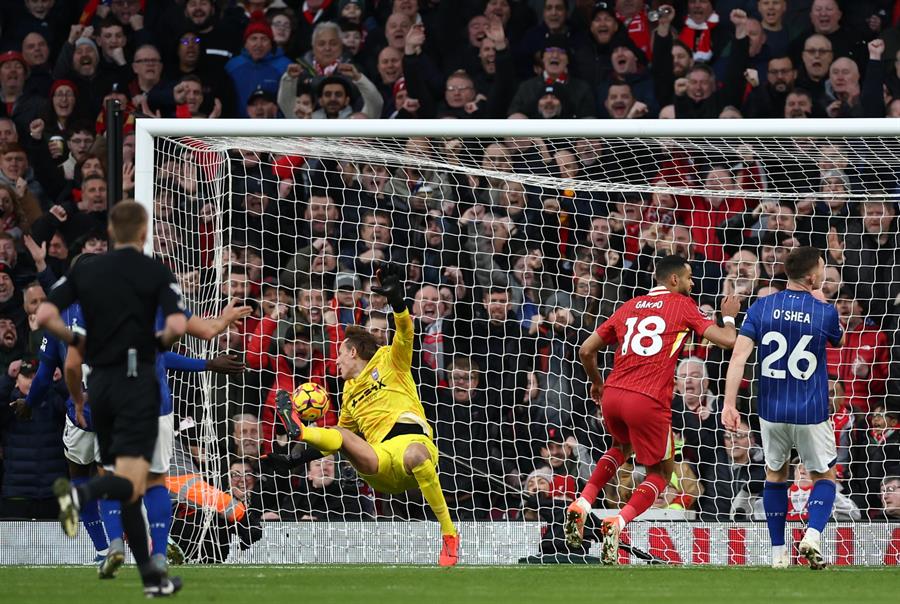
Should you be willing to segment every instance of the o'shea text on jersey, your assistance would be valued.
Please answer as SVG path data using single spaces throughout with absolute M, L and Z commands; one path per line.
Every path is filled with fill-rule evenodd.
M 790 310 L 774 309 L 772 315 L 772 319 L 784 319 L 784 320 L 810 324 L 812 323 L 810 314 L 806 312 Z

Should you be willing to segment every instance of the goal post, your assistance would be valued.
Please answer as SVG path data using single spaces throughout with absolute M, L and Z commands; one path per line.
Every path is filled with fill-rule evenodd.
M 255 306 L 247 323 L 206 344 L 187 338 L 183 346 L 204 359 L 230 351 L 245 357 L 249 371 L 241 377 L 171 373 L 177 412 L 200 426 L 183 445 L 201 479 L 266 520 L 264 537 L 246 553 L 227 552 L 227 523 L 211 501 L 192 512 L 191 556 L 208 546 L 232 560 L 309 561 L 309 557 L 277 553 L 277 542 L 310 518 L 318 559 L 349 562 L 404 561 L 419 555 L 431 558 L 433 525 L 405 525 L 430 515 L 417 495 L 390 496 L 366 485 L 341 458 L 287 475 L 260 461 L 260 454 L 284 450 L 286 439 L 272 412 L 273 391 L 313 380 L 326 387 L 336 408 L 341 403 L 335 353 L 348 324 L 362 325 L 388 343 L 392 325 L 388 306 L 370 291 L 374 262 L 387 259 L 404 265 L 417 332 L 413 361 L 414 376 L 441 455 L 438 471 L 453 514 L 463 524 L 463 548 L 472 563 L 508 563 L 496 547 L 485 547 L 482 556 L 465 544 L 499 538 L 537 556 L 561 545 L 552 538 L 559 510 L 583 485 L 609 438 L 577 356 L 578 345 L 622 302 L 649 289 L 655 257 L 674 252 L 688 256 L 694 270 L 694 296 L 703 311 L 715 314 L 722 294 L 739 294 L 746 305 L 785 286 L 783 259 L 793 246 L 821 247 L 828 267 L 825 292 L 853 336 L 845 351 L 828 351 L 841 488 L 827 555 L 835 561 L 857 542 L 859 564 L 889 564 L 894 523 L 865 533 L 859 524 L 873 520 L 900 522 L 882 498 L 885 483 L 900 472 L 882 422 L 893 419 L 900 308 L 900 237 L 896 229 L 900 194 L 900 120 L 208 120 L 138 119 L 135 133 L 135 197 L 152 215 L 147 251 L 161 256 L 178 276 L 193 312 L 213 316 L 234 295 Z M 738 562 L 727 553 L 738 529 L 765 540 L 760 517 L 762 464 L 752 374 L 741 391 L 741 409 L 749 415 L 746 443 L 726 439 L 719 420 L 727 355 L 700 341 L 689 341 L 679 367 L 673 401 L 678 463 L 670 485 L 647 517 L 663 519 L 665 538 L 643 525 L 633 528 L 639 546 L 687 563 L 704 561 L 691 553 L 712 534 L 723 536 L 705 559 L 710 563 L 759 563 L 766 543 Z M 617 509 L 643 477 L 643 468 L 628 463 L 598 498 L 597 508 Z M 792 470 L 792 521 L 804 521 L 806 478 Z M 367 547 L 387 548 L 384 559 L 365 552 Z M 611 354 L 602 354 L 601 371 L 611 369 Z

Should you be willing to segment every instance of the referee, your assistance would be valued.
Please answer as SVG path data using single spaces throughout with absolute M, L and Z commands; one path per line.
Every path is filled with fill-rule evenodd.
M 79 263 L 63 278 L 59 280 L 37 312 L 38 325 L 69 345 L 79 348 L 91 370 L 86 381 L 102 464 L 115 470 L 74 488 L 64 477 L 54 482 L 54 491 L 60 503 L 60 520 L 65 534 L 74 538 L 78 524 L 78 510 L 82 502 L 102 498 L 120 500 L 122 523 L 143 581 L 145 596 L 168 596 L 180 588 L 180 579 L 168 579 L 166 566 L 150 562 L 146 525 L 141 507 L 158 430 L 160 391 L 154 368 L 157 351 L 168 348 L 184 334 L 187 322 L 181 293 L 170 270 L 160 262 L 142 254 L 148 231 L 148 217 L 144 208 L 133 201 L 121 201 L 109 213 L 109 235 L 115 243 L 113 251 Z M 86 333 L 85 337 L 66 328 L 59 312 L 77 301 L 82 305 Z M 164 331 L 155 334 L 154 325 L 158 307 L 166 318 Z M 82 422 L 83 396 L 79 392 L 72 393 L 78 419 Z

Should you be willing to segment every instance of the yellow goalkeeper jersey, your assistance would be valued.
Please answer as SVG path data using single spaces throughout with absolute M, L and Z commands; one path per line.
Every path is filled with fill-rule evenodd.
M 407 309 L 400 313 L 395 313 L 396 334 L 391 345 L 380 348 L 357 377 L 344 383 L 339 426 L 362 435 L 365 440 L 372 444 L 380 443 L 397 422 L 419 424 L 428 436 L 433 438 L 433 432 L 427 421 L 411 371 L 413 340 L 413 322 Z

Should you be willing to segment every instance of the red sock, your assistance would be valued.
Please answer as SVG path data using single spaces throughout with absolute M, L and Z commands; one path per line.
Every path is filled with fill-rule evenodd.
M 587 484 L 582 491 L 581 495 L 589 504 L 593 504 L 599 492 L 609 481 L 615 474 L 617 470 L 624 462 L 624 456 L 622 451 L 617 448 L 611 448 L 603 455 L 597 463 Z
M 661 475 L 655 474 L 650 474 L 638 487 L 633 493 L 627 504 L 619 514 L 623 521 L 627 524 L 651 507 L 653 503 L 659 495 L 666 488 L 667 482 Z

